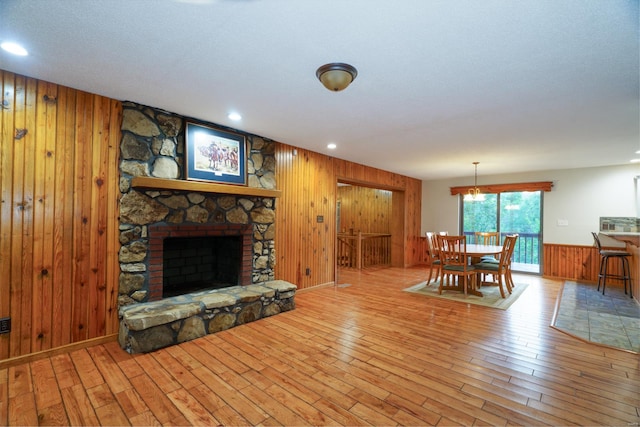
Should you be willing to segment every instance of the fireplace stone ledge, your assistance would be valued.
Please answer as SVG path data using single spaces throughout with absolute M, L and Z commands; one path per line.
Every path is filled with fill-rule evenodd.
M 294 284 L 281 280 L 274 280 L 260 284 L 245 286 L 236 286 L 182 295 L 151 302 L 122 306 L 119 311 L 120 324 L 119 337 L 119 345 L 129 353 L 145 353 L 193 339 L 276 314 L 294 309 L 295 305 L 294 297 L 297 288 Z

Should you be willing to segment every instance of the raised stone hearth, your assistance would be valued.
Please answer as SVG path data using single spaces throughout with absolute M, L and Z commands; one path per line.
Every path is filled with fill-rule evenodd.
M 130 353 L 144 353 L 177 344 L 290 310 L 295 308 L 294 298 L 296 286 L 286 281 L 274 280 L 260 285 L 238 286 L 183 295 L 151 302 L 120 307 L 120 321 L 119 342 L 121 347 Z

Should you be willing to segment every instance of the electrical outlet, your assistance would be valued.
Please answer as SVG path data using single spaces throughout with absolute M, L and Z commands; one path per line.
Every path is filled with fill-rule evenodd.
M 9 333 L 11 330 L 11 319 L 10 317 L 6 317 L 4 318 L 0 318 L 0 334 Z
M 307 275 L 305 276 L 310 276 L 311 272 L 310 268 L 306 268 L 305 274 Z

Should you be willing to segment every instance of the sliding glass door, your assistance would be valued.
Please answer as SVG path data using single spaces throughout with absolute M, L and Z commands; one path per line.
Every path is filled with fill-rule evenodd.
M 542 190 L 532 192 L 509 192 L 494 194 L 484 194 L 484 200 L 469 201 L 461 197 L 461 229 L 469 242 L 474 243 L 474 232 L 481 231 L 499 231 L 502 241 L 507 234 L 518 234 L 519 236 L 515 250 L 512 267 L 514 271 L 541 273 L 542 221 Z

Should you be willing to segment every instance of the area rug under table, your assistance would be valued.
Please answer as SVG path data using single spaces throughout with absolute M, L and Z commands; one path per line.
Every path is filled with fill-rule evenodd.
M 438 294 L 438 282 L 433 282 L 427 287 L 426 282 L 422 282 L 406 289 L 404 291 L 418 294 L 429 297 L 437 298 L 464 303 L 484 306 L 501 309 L 506 309 L 510 307 L 526 289 L 528 285 L 525 283 L 516 283 L 511 295 L 507 293 L 506 298 L 501 298 L 499 286 L 483 286 L 481 289 L 483 296 L 481 297 L 473 295 L 464 295 L 464 293 L 450 290 L 443 291 L 442 294 Z
M 551 326 L 565 333 L 580 339 L 601 345 L 638 353 L 640 352 L 640 305 L 619 287 L 611 286 L 607 287 L 604 295 L 598 290 L 596 285 L 570 281 L 566 281 L 560 291 L 554 316 Z

